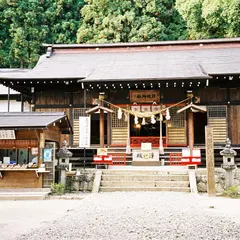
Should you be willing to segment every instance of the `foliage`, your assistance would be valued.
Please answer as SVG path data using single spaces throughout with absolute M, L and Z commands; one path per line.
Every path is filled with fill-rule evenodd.
M 0 61 L 0 67 L 21 67 L 30 68 L 34 66 L 38 60 L 41 53 L 41 45 L 43 42 L 52 43 L 76 43 L 76 34 L 80 20 L 80 9 L 85 4 L 83 0 L 34 0 L 0 0 Z
M 176 7 L 186 21 L 188 28 L 188 34 L 190 39 L 216 38 L 225 37 L 238 37 L 240 34 L 240 0 L 176 0 Z
M 85 0 L 88 4 L 83 7 L 81 11 L 83 17 L 83 21 L 77 33 L 77 40 L 80 44 L 84 42 L 91 43 L 124 42 L 139 42 L 148 41 L 167 40 L 182 39 L 186 37 L 185 24 L 181 17 L 174 7 L 175 0 L 148 0 L 144 1 L 140 0 L 124 0 L 120 1 L 116 0 Z
M 239 191 L 239 187 L 237 186 L 233 186 L 229 188 L 224 191 L 223 195 L 226 196 L 233 198 L 237 198 L 240 197 Z
M 71 192 L 76 191 L 76 189 L 74 185 L 74 181 L 73 177 L 67 177 L 66 180 L 65 191 L 67 192 Z
M 51 189 L 52 193 L 59 195 L 60 195 L 64 194 L 65 188 L 64 184 L 62 184 L 58 183 L 60 184 L 54 183 L 52 184 L 51 185 Z

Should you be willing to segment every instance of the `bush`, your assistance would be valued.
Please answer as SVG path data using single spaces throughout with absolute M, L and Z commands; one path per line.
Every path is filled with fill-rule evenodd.
M 66 180 L 65 191 L 67 192 L 71 192 L 76 191 L 76 189 L 74 185 L 74 179 L 71 177 L 67 177 Z
M 223 192 L 223 195 L 226 196 L 233 198 L 237 198 L 240 197 L 240 196 L 239 192 L 238 194 L 239 188 L 238 186 L 233 186 L 227 189 Z
M 54 183 L 52 184 L 51 185 L 51 189 L 52 193 L 59 195 L 62 195 L 64 193 L 65 189 L 65 188 L 64 184 L 60 184 Z

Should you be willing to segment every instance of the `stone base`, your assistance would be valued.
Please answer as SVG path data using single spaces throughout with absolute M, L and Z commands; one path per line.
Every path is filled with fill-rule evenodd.
M 160 164 L 161 166 L 160 161 L 132 161 L 132 166 L 160 166 Z

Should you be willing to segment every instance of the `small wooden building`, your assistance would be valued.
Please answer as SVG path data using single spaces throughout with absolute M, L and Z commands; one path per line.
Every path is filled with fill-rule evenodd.
M 64 134 L 72 134 L 72 129 L 68 117 L 62 112 L 46 113 L 28 112 L 22 113 L 0 113 L 0 188 L 35 188 L 50 187 L 51 183 L 55 180 L 55 167 L 56 163 L 55 158 L 55 153 L 58 148 L 60 143 L 64 140 Z
M 214 140 L 215 146 L 223 146 L 228 136 L 232 140 L 233 145 L 240 147 L 239 117 L 240 111 L 240 94 L 239 90 L 240 68 L 240 37 L 231 39 L 220 39 L 139 43 L 95 44 L 54 44 L 44 45 L 47 50 L 45 55 L 41 56 L 39 62 L 32 71 L 1 78 L 0 83 L 13 88 L 23 93 L 26 97 L 30 97 L 33 110 L 37 112 L 46 111 L 65 111 L 72 123 L 74 132 L 73 137 L 68 140 L 73 148 L 79 149 L 79 116 L 86 116 L 86 111 L 98 104 L 99 93 L 104 92 L 105 106 L 112 109 L 115 113 L 106 115 L 104 139 L 107 146 L 127 146 L 129 137 L 131 147 L 139 147 L 142 142 L 151 142 L 153 146 L 158 147 L 161 131 L 164 148 L 193 146 L 204 148 L 205 141 L 204 134 L 205 125 L 211 125 L 214 130 Z M 135 115 L 130 114 L 125 118 L 119 119 L 117 112 L 119 108 L 144 112 L 152 112 L 162 109 L 168 109 L 171 118 L 167 120 L 165 115 L 166 111 L 162 112 L 163 121 L 161 126 L 159 113 L 154 116 L 155 121 L 151 122 L 151 118 L 139 119 L 136 125 Z M 99 113 L 91 114 L 91 146 L 99 146 Z M 203 111 L 192 108 L 187 108 L 179 113 L 180 109 L 192 103 L 200 107 Z

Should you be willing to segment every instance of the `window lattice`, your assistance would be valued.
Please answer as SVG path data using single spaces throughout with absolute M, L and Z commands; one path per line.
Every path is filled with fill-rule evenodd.
M 90 109 L 88 108 L 77 108 L 73 109 L 73 119 L 77 119 L 78 120 L 80 116 L 86 116 L 86 113 L 85 112 Z
M 118 128 L 125 127 L 123 128 L 127 127 L 127 121 L 125 121 L 125 118 L 124 113 L 123 111 L 122 119 L 118 119 L 118 113 L 117 115 L 118 108 L 114 107 L 112 107 L 112 109 L 114 112 L 111 116 L 111 126 L 114 128 Z
M 169 110 L 171 118 L 170 117 L 171 127 L 180 128 L 184 128 L 185 126 L 185 112 L 177 113 L 177 109 L 178 110 L 182 107 L 176 106 L 169 109 Z
M 211 118 L 226 118 L 227 113 L 226 106 L 208 106 L 208 117 Z

